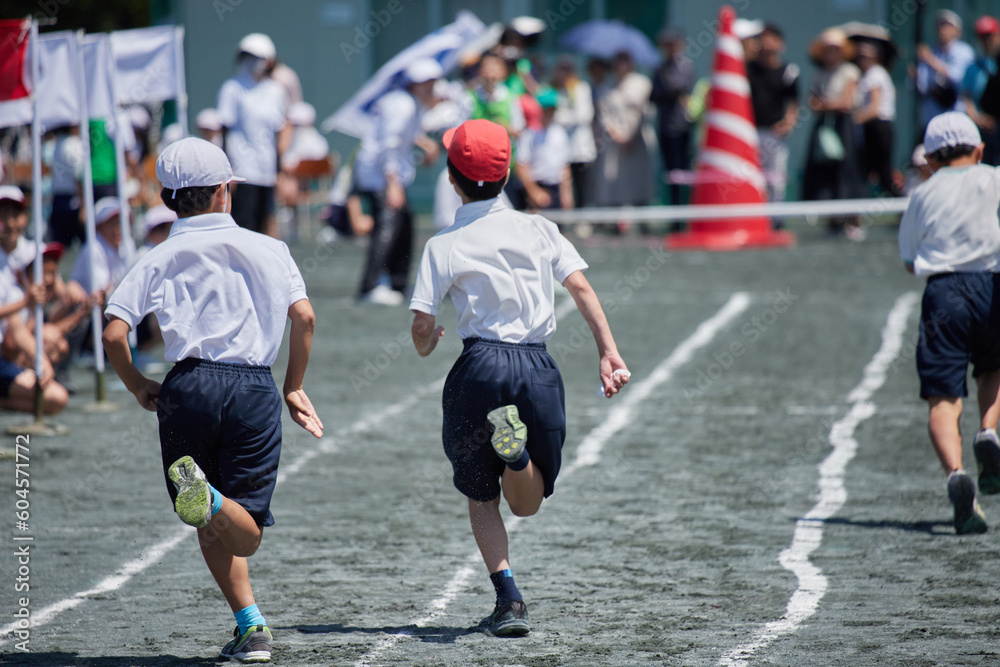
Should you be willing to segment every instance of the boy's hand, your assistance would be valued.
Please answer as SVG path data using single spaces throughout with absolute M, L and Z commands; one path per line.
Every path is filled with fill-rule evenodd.
M 314 408 L 304 390 L 300 388 L 286 393 L 285 400 L 290 412 L 291 417 L 295 422 L 314 436 L 319 439 L 323 434 L 323 425 Z
M 604 394 L 606 398 L 610 398 L 621 390 L 629 381 L 629 377 L 625 363 L 617 352 L 608 353 L 601 358 L 600 365 L 600 375 L 604 390 Z M 627 372 L 619 373 L 614 372 L 619 370 Z
M 47 300 L 47 290 L 43 284 L 38 284 L 32 283 L 26 287 L 25 292 L 27 307 L 32 308 L 37 304 L 44 304 Z
M 144 377 L 144 383 L 133 393 L 139 404 L 148 411 L 157 412 L 158 401 L 161 385 L 160 383 Z
M 435 327 L 435 317 L 419 311 L 414 311 L 414 319 L 411 328 L 411 336 L 418 354 L 422 357 L 426 357 L 435 349 L 438 342 L 445 333 L 445 328 L 442 326 Z

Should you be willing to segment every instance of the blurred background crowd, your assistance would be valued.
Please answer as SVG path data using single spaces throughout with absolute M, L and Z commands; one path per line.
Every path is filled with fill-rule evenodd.
M 195 8 L 189 3 L 153 3 L 144 16 L 184 22 L 193 133 L 225 148 L 237 174 L 248 179 L 233 192 L 233 213 L 240 225 L 287 240 L 329 242 L 369 236 L 368 263 L 357 290 L 360 301 L 385 305 L 404 304 L 414 240 L 414 215 L 427 214 L 437 228 L 449 226 L 460 203 L 449 184 L 439 142 L 443 132 L 470 118 L 487 118 L 505 127 L 514 146 L 511 179 L 503 194 L 516 209 L 533 210 L 685 204 L 698 175 L 694 168 L 706 108 L 715 25 L 668 20 L 681 15 L 666 3 L 629 3 L 633 23 L 604 18 L 570 21 L 584 0 L 564 0 L 536 16 L 520 15 L 491 25 L 448 71 L 424 59 L 408 63 L 364 109 L 371 121 L 352 137 L 325 128 L 314 104 L 331 114 L 373 74 L 376 57 L 384 63 L 413 40 L 400 41 L 401 16 L 436 10 L 394 0 L 360 15 L 352 2 L 319 3 L 320 20 L 339 27 L 345 39 L 325 44 L 328 60 L 293 69 L 282 49 L 303 53 L 294 40 L 274 38 L 251 4 L 221 1 Z M 972 14 L 967 6 L 924 13 L 926 3 L 919 2 L 897 23 L 890 22 L 898 3 L 886 3 L 882 21 L 848 20 L 803 37 L 800 18 L 791 10 L 751 16 L 762 4 L 744 3 L 734 29 L 742 43 L 768 201 L 900 197 L 929 174 L 921 145 L 924 125 L 935 115 L 949 109 L 965 110 L 981 129 L 988 164 L 1000 163 L 1000 85 L 996 84 L 1000 21 L 988 13 Z M 104 120 L 52 129 L 43 141 L 46 210 L 45 293 L 28 286 L 34 245 L 24 239 L 31 182 L 29 127 L 1 130 L 0 249 L 4 360 L 29 368 L 33 350 L 31 305 L 45 300 L 46 383 L 52 412 L 65 405 L 68 368 L 87 346 L 90 306 L 103 300 L 143 250 L 166 239 L 173 216 L 162 204 L 153 166 L 160 150 L 183 136 L 175 105 L 169 103 L 128 108 L 127 197 L 134 219 L 134 239 L 120 234 L 115 156 Z M 90 136 L 98 252 L 83 248 L 81 130 Z M 630 225 L 625 212 L 619 224 L 573 226 L 578 235 L 664 234 L 683 223 Z M 323 69 L 355 68 L 362 61 L 357 85 L 332 91 L 319 85 Z M 154 321 L 138 330 L 135 348 L 141 363 L 154 364 L 158 335 Z M 829 219 L 829 231 L 861 242 L 867 230 L 850 217 Z M 829 0 L 831 7 L 872 19 L 868 0 Z M 30 410 L 29 395 L 12 391 L 0 406 Z M 224 45 L 205 36 L 222 29 L 240 35 Z M 103 21 L 122 22 L 109 8 Z M 310 20 L 290 11 L 287 22 Z M 74 266 L 59 267 L 65 252 Z M 209 64 L 201 55 L 220 54 Z

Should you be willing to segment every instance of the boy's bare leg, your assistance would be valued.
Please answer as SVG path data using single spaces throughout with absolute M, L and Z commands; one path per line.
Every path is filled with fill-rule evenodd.
M 981 419 L 980 428 L 984 429 L 991 428 L 996 429 L 1000 415 L 1000 370 L 986 373 L 977 378 L 977 397 Z
M 508 559 L 508 536 L 499 510 L 500 496 L 490 501 L 480 502 L 468 498 L 470 520 L 474 536 L 488 571 L 492 573 L 499 572 L 510 567 Z
M 959 421 L 962 411 L 962 399 L 955 397 L 931 397 L 929 401 L 929 423 L 928 428 L 931 440 L 946 475 L 955 470 L 962 469 L 962 442 Z
M 199 542 L 205 562 L 234 613 L 255 603 L 249 578 L 247 558 L 232 555 L 209 525 L 198 529 Z
M 524 469 L 517 471 L 507 467 L 502 476 L 502 485 L 503 495 L 510 507 L 513 514 L 521 517 L 534 515 L 539 509 L 544 497 L 544 481 L 542 475 L 530 461 Z
M 254 554 L 259 546 L 262 536 L 262 529 L 253 518 L 242 506 L 228 498 L 224 498 L 222 508 L 211 519 L 207 527 L 199 529 L 199 538 L 206 538 L 214 542 L 220 542 L 226 552 L 234 556 L 245 558 Z

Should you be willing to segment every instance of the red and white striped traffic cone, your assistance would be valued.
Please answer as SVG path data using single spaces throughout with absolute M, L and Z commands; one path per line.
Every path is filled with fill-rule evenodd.
M 720 30 L 717 40 L 711 85 L 706 106 L 704 142 L 696 157 L 695 180 L 691 204 L 696 205 L 716 205 L 761 204 L 765 202 L 765 182 L 760 161 L 758 136 L 754 121 L 742 44 L 732 30 L 736 16 L 732 7 L 724 6 L 720 11 Z M 785 231 L 773 231 L 770 218 L 757 217 L 697 221 L 691 222 L 689 231 L 669 235 L 666 241 L 667 249 L 736 250 L 751 247 L 787 246 L 795 242 L 795 236 Z

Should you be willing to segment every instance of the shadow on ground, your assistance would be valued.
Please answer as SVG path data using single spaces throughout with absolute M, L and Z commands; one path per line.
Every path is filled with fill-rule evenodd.
M 215 665 L 219 664 L 215 657 L 209 658 L 198 656 L 181 657 L 172 655 L 121 656 L 108 656 L 93 658 L 84 658 L 75 653 L 64 652 L 22 653 L 5 653 L 0 658 L 0 664 L 54 667 L 152 667 L 180 665 Z
M 949 535 L 954 536 L 954 525 L 952 521 L 921 521 L 911 522 L 879 520 L 855 520 L 844 517 L 832 517 L 822 522 L 829 525 L 842 525 L 866 528 L 898 530 L 912 532 L 920 532 L 933 535 Z
M 347 626 L 340 624 L 324 624 L 322 625 L 303 625 L 291 626 L 275 629 L 282 630 L 297 631 L 304 634 L 351 634 L 356 633 L 394 635 L 404 635 L 417 638 L 426 643 L 452 644 L 460 637 L 481 632 L 475 628 L 461 627 L 420 627 L 412 625 L 393 627 L 367 627 Z

